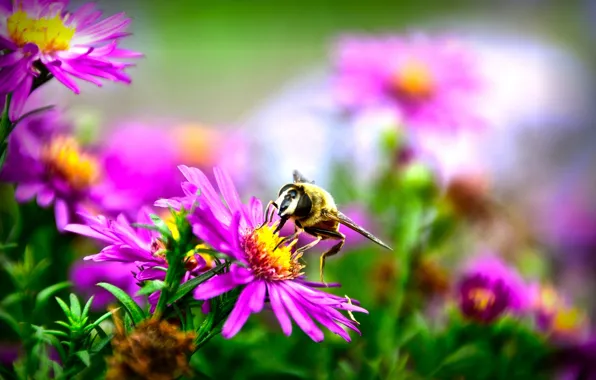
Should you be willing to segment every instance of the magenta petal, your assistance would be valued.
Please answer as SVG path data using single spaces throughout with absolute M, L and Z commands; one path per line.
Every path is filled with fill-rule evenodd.
M 30 184 L 22 183 L 17 186 L 15 193 L 15 199 L 19 202 L 26 202 L 34 198 L 37 193 L 44 187 L 43 185 L 38 183 L 34 184 Z
M 279 322 L 283 332 L 286 336 L 290 336 L 292 331 L 292 325 L 291 320 L 288 315 L 285 309 L 280 292 L 276 284 L 270 283 L 268 285 L 270 303 L 276 317 Z
M 198 300 L 207 300 L 220 295 L 224 293 L 233 289 L 241 284 L 234 281 L 234 277 L 230 272 L 219 275 L 216 276 L 202 284 L 197 287 L 194 292 L 194 297 Z
M 251 313 L 250 305 L 256 293 L 258 283 L 251 283 L 242 291 L 236 303 L 234 308 L 225 323 L 222 330 L 222 336 L 227 339 L 232 337 L 237 334 L 244 325 L 249 317 Z
M 63 231 L 67 225 L 69 221 L 69 216 L 70 214 L 67 202 L 61 199 L 56 199 L 54 207 L 56 222 L 57 227 L 59 231 Z
M 285 306 L 294 320 L 307 335 L 316 342 L 321 342 L 324 338 L 323 332 L 321 330 L 312 320 L 304 310 L 300 304 L 300 302 L 292 297 L 291 292 L 286 291 L 284 284 L 280 284 L 280 292 Z
M 264 303 L 267 287 L 266 283 L 263 281 L 257 281 L 250 284 L 249 286 L 254 286 L 253 292 L 254 291 L 253 295 L 250 300 L 249 304 L 250 310 L 254 313 L 258 313 L 263 309 Z
M 113 242 L 114 240 L 99 232 L 95 229 L 89 226 L 80 224 L 69 224 L 64 227 L 64 230 L 70 232 L 92 238 L 109 243 Z
M 251 223 L 253 228 L 262 224 L 263 222 L 263 218 L 264 212 L 262 203 L 259 198 L 253 197 L 252 197 L 249 204 L 251 215 Z
M 17 120 L 21 115 L 27 99 L 29 96 L 32 86 L 33 80 L 33 76 L 27 74 L 24 79 L 14 91 L 10 105 L 9 116 L 10 120 Z
M 46 66 L 51 73 L 62 83 L 68 88 L 76 94 L 80 94 L 80 90 L 78 86 L 75 81 L 68 77 L 68 76 L 63 70 L 52 64 L 47 64 Z
M 37 203 L 38 203 L 40 207 L 47 207 L 51 204 L 54 199 L 55 195 L 54 191 L 46 187 L 45 187 L 38 192 L 37 199 Z
M 243 207 L 238 193 L 233 182 L 229 176 L 228 173 L 218 167 L 214 167 L 214 172 L 217 183 L 221 193 L 226 203 L 232 214 L 243 211 Z

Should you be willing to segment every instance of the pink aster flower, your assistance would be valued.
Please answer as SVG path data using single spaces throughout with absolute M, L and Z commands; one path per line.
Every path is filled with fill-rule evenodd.
M 102 143 L 102 165 L 105 175 L 113 185 L 117 192 L 126 194 L 130 201 L 121 212 L 132 212 L 134 217 L 140 207 L 152 205 L 156 199 L 173 196 L 180 193 L 179 183 L 182 178 L 177 168 L 180 159 L 175 139 L 171 135 L 165 128 L 154 127 L 134 122 L 120 124 Z
M 79 89 L 73 78 L 81 79 L 101 86 L 101 79 L 130 83 L 130 79 L 123 70 L 132 64 L 119 62 L 120 59 L 140 57 L 140 53 L 118 48 L 118 40 L 127 35 L 126 30 L 130 22 L 123 12 L 99 21 L 102 14 L 93 3 L 87 3 L 73 12 L 65 11 L 69 0 L 14 0 L 10 5 L 4 0 L 0 20 L 0 49 L 7 52 L 0 57 L 0 94 L 13 93 L 10 116 L 12 120 L 16 119 L 32 89 L 36 78 L 53 76 L 78 95 Z
M 81 214 L 85 224 L 68 224 L 64 230 L 99 240 L 107 245 L 99 253 L 85 257 L 84 259 L 99 262 L 115 262 L 137 266 L 138 272 L 133 276 L 137 281 L 158 280 L 164 280 L 166 273 L 163 269 L 168 267 L 165 255 L 165 246 L 161 239 L 160 233 L 140 227 L 134 227 L 124 215 L 119 216 L 114 220 L 101 216 L 93 216 L 86 214 Z M 201 272 L 205 266 L 205 261 L 200 255 L 195 254 L 187 260 L 187 272 L 182 280 L 185 281 Z M 138 213 L 137 224 L 153 224 L 149 209 L 144 208 Z M 149 296 L 149 302 L 154 306 L 157 302 L 159 291 Z
M 59 111 L 52 111 L 28 118 L 10 134 L 7 158 L 1 173 L 0 178 L 3 181 L 16 183 L 15 199 L 20 202 L 26 202 L 35 199 L 41 207 L 54 206 L 57 226 L 60 230 L 75 217 L 77 212 L 85 210 L 115 210 L 128 200 L 113 192 L 110 184 L 104 179 L 96 152 L 80 144 L 72 132 L 71 126 L 65 123 Z
M 313 341 L 322 341 L 324 336 L 316 321 L 348 342 L 351 338 L 344 327 L 359 332 L 354 321 L 341 314 L 339 310 L 367 312 L 346 298 L 337 296 L 315 289 L 324 285 L 306 281 L 302 271 L 304 267 L 299 260 L 301 255 L 293 249 L 295 243 L 283 244 L 276 248 L 282 238 L 274 231 L 275 225 L 261 225 L 263 221 L 263 207 L 260 200 L 253 197 L 248 204 L 243 204 L 230 177 L 227 173 L 216 167 L 214 173 L 219 190 L 218 193 L 203 172 L 198 169 L 181 166 L 180 169 L 188 181 L 182 184 L 187 198 L 158 201 L 157 206 L 186 207 L 196 203 L 195 211 L 189 218 L 195 235 L 217 250 L 242 263 L 242 265 L 233 263 L 228 272 L 218 275 L 197 287 L 194 294 L 198 300 L 208 300 L 236 288 L 241 288 L 241 292 L 233 310 L 223 326 L 222 335 L 226 338 L 231 338 L 239 332 L 251 314 L 260 312 L 268 301 L 285 334 L 289 336 L 292 331 L 292 318 Z
M 506 311 L 510 311 L 518 314 L 529 307 L 529 289 L 515 269 L 508 266 L 496 256 L 484 255 L 474 259 L 465 270 L 459 285 L 459 301 L 462 312 L 469 318 L 483 322 L 491 322 Z
M 482 125 L 481 118 L 474 113 L 474 103 L 482 93 L 481 80 L 473 52 L 454 39 L 444 38 L 432 38 L 419 35 L 405 37 L 391 36 L 382 38 L 363 36 L 344 37 L 338 43 L 335 54 L 336 77 L 334 82 L 336 98 L 344 106 L 352 110 L 361 110 L 371 107 L 389 108 L 399 115 L 406 126 L 413 129 L 428 128 L 449 132 L 459 129 L 474 129 Z

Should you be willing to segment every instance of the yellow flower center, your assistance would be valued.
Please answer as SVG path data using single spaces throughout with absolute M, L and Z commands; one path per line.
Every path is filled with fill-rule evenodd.
M 45 53 L 68 50 L 72 39 L 75 33 L 75 28 L 65 26 L 59 14 L 52 18 L 46 18 L 34 19 L 29 17 L 26 12 L 19 10 L 11 15 L 7 21 L 8 35 L 14 43 L 21 47 L 28 43 L 32 43 L 38 46 L 41 51 Z
M 403 96 L 414 100 L 425 99 L 432 95 L 435 86 L 432 74 L 427 64 L 415 59 L 409 59 L 395 71 L 390 79 L 390 88 L 398 95 Z
M 50 169 L 52 173 L 59 176 L 70 184 L 74 188 L 80 190 L 87 188 L 96 183 L 99 179 L 99 166 L 95 158 L 83 152 L 75 139 L 71 137 L 57 137 L 42 149 L 42 160 Z
M 266 225 L 252 231 L 244 237 L 243 246 L 249 265 L 255 276 L 268 280 L 283 280 L 296 278 L 303 274 L 301 270 L 305 267 L 298 262 L 301 254 L 295 256 L 292 250 L 297 241 L 296 239 L 288 244 L 280 244 L 281 240 L 280 236 L 274 232 L 276 225 Z
M 493 292 L 487 289 L 479 288 L 470 290 L 468 295 L 469 299 L 474 303 L 474 308 L 479 311 L 483 311 L 494 304 L 495 300 L 495 296 Z
M 555 315 L 552 324 L 552 330 L 557 333 L 566 334 L 572 334 L 580 330 L 585 321 L 585 315 L 581 311 L 576 308 L 567 308 L 558 311 Z

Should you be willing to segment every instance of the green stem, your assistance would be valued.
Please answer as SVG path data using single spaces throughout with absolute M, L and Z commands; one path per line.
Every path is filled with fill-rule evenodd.
M 4 109 L 0 118 L 0 170 L 1 172 L 6 157 L 8 145 L 8 141 L 7 140 L 9 135 L 12 130 L 12 126 L 11 122 L 9 118 L 9 109 L 11 101 L 12 95 L 10 92 L 6 97 L 5 102 Z

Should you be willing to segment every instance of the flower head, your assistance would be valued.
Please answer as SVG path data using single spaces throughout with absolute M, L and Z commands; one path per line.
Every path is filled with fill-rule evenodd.
M 275 225 L 263 225 L 263 207 L 261 201 L 253 197 L 248 204 L 243 204 L 230 177 L 217 167 L 214 171 L 219 193 L 214 188 L 203 172 L 197 169 L 181 165 L 180 169 L 188 181 L 181 185 L 187 197 L 158 201 L 157 206 L 188 207 L 196 206 L 194 212 L 189 218 L 194 233 L 212 247 L 242 264 L 233 263 L 228 272 L 218 275 L 197 287 L 194 294 L 198 300 L 208 300 L 236 288 L 241 288 L 240 295 L 222 330 L 223 337 L 230 338 L 237 334 L 251 314 L 260 312 L 268 301 L 285 334 L 290 336 L 292 329 L 291 317 L 309 337 L 316 341 L 323 341 L 323 333 L 314 321 L 319 323 L 348 341 L 350 337 L 341 325 L 358 332 L 355 322 L 341 314 L 339 310 L 367 312 L 347 299 L 317 290 L 322 284 L 307 282 L 302 273 L 303 265 L 300 261 L 300 254 L 293 249 L 296 242 L 281 243 L 280 236 L 274 231 Z
M 473 103 L 481 93 L 481 80 L 473 54 L 456 40 L 445 38 L 432 38 L 420 36 L 375 38 L 364 36 L 344 37 L 337 45 L 335 59 L 337 74 L 335 82 L 335 91 L 339 102 L 350 109 L 361 110 L 370 107 L 386 107 L 394 109 L 401 117 L 406 126 L 415 129 L 430 127 L 442 130 L 451 131 L 462 128 L 473 129 L 482 125 L 481 119 L 473 113 Z
M 123 13 L 112 16 L 100 21 L 101 13 L 92 3 L 85 4 L 73 13 L 66 10 L 67 0 L 25 0 L 13 2 L 0 17 L 0 49 L 8 52 L 0 57 L 1 72 L 0 77 L 0 94 L 14 93 L 11 105 L 10 119 L 14 120 L 18 117 L 32 88 L 34 80 L 40 76 L 53 76 L 75 93 L 79 93 L 79 87 L 72 78 L 82 79 L 101 86 L 101 79 L 130 83 L 130 79 L 123 70 L 132 64 L 119 62 L 118 59 L 139 57 L 140 53 L 118 48 L 118 40 L 127 35 L 126 30 L 130 21 Z
M 97 152 L 81 145 L 73 134 L 70 125 L 65 124 L 60 113 L 55 110 L 38 116 L 28 118 L 10 135 L 7 158 L 0 177 L 4 181 L 17 183 L 15 197 L 20 203 L 36 198 L 39 205 L 43 207 L 54 205 L 57 226 L 60 230 L 75 217 L 76 212 L 86 210 L 115 210 L 128 200 L 112 191 L 111 183 L 105 181 Z
M 552 286 L 534 284 L 531 289 L 531 302 L 530 307 L 539 328 L 543 331 L 552 334 L 555 339 L 562 340 L 575 340 L 583 336 L 587 331 L 588 323 L 586 314 L 576 307 L 571 306 L 569 302 Z
M 520 312 L 526 309 L 528 305 L 527 287 L 515 270 L 507 266 L 499 259 L 493 256 L 482 256 L 473 261 L 462 278 L 459 285 L 459 303 L 463 314 L 472 319 L 483 322 L 491 322 L 506 311 Z
M 121 215 L 115 220 L 109 219 L 103 216 L 93 216 L 81 214 L 85 224 L 68 224 L 64 230 L 96 239 L 107 244 L 99 253 L 85 257 L 85 260 L 92 260 L 96 262 L 113 262 L 133 264 L 138 268 L 134 276 L 137 281 L 156 280 L 154 279 L 164 280 L 166 272 L 161 268 L 167 268 L 168 264 L 165 255 L 165 246 L 160 233 L 140 227 L 133 227 L 125 216 Z M 183 279 L 185 281 L 201 272 L 205 264 L 204 259 L 199 255 L 191 251 L 188 255 L 187 273 Z M 149 209 L 142 208 L 136 221 L 141 224 L 152 224 Z M 156 292 L 149 296 L 149 301 L 153 306 L 156 302 L 159 294 Z

